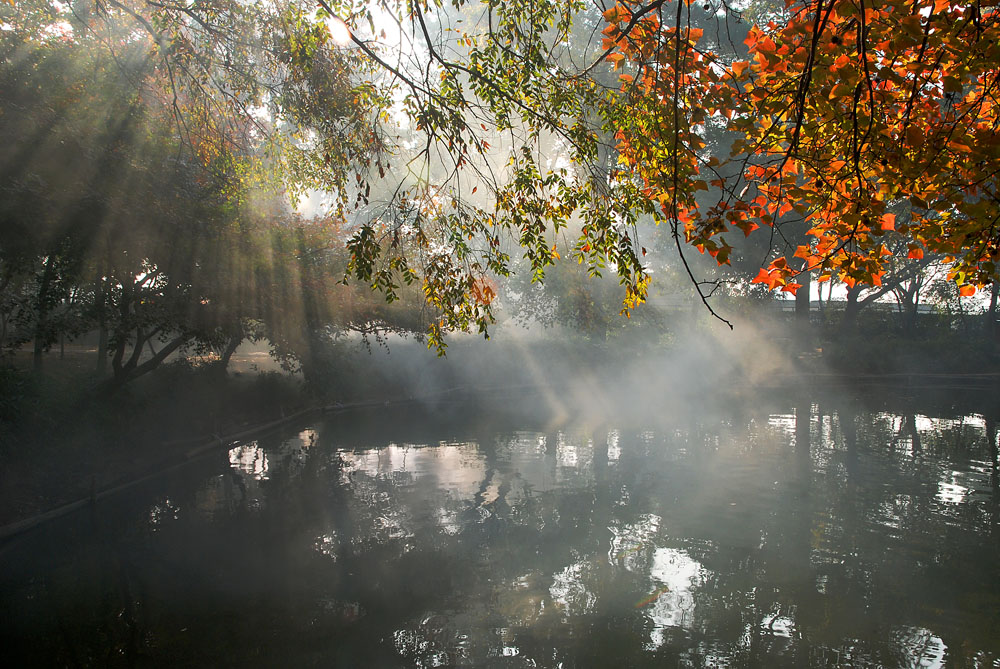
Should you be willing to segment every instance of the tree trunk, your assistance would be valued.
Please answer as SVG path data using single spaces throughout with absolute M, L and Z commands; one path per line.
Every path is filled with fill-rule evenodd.
M 811 297 L 811 277 L 809 273 L 804 273 L 797 277 L 802 285 L 797 291 L 795 297 L 795 307 L 796 321 L 803 326 L 808 326 L 810 319 Z
M 959 293 L 955 299 L 956 307 L 962 331 L 967 337 L 969 334 L 970 327 L 962 295 Z
M 915 330 L 917 310 L 919 299 L 920 277 L 914 279 L 904 287 L 903 285 L 893 291 L 897 301 L 902 333 L 906 336 L 912 335 Z
M 997 326 L 997 316 L 996 311 L 998 299 L 998 291 L 1000 291 L 1000 283 L 994 281 L 991 286 L 990 302 L 986 313 L 987 323 L 986 333 L 990 341 L 996 341 L 998 329 Z
M 106 323 L 99 323 L 97 357 L 96 370 L 99 375 L 103 376 L 107 370 L 108 348 L 108 332 Z
M 44 346 L 36 327 L 36 333 L 33 348 L 33 370 L 37 373 L 41 372 L 43 367 L 43 358 Z
M 797 336 L 799 352 L 807 352 L 812 349 L 810 333 L 811 313 L 811 278 L 807 271 L 797 277 L 798 281 L 803 285 L 796 291 L 795 300 L 795 329 Z
M 42 371 L 43 361 L 43 354 L 46 342 L 46 331 L 49 296 L 49 292 L 52 280 L 55 258 L 54 254 L 50 254 L 46 261 L 36 301 L 36 316 L 33 351 L 33 368 L 36 373 Z
M 172 353 L 185 344 L 190 338 L 185 335 L 180 335 L 169 342 L 152 357 L 141 364 L 137 364 L 142 348 L 151 336 L 143 336 L 141 332 L 137 334 L 137 340 L 131 357 L 124 365 L 120 364 L 114 366 L 114 376 L 102 384 L 103 390 L 109 394 L 114 392 L 127 383 L 151 371 L 161 363 Z
M 922 282 L 921 278 L 913 281 L 912 294 L 909 301 L 907 319 L 905 325 L 905 332 L 910 335 L 916 332 L 920 293 L 920 289 Z
M 243 340 L 243 335 L 239 334 L 231 337 L 220 357 L 219 366 L 224 373 L 228 368 L 232 356 Z
M 1000 466 L 1000 461 L 998 461 L 997 428 L 996 419 L 991 417 L 986 419 L 986 431 L 991 464 L 991 474 L 990 479 L 994 494 L 994 502 L 1000 502 L 1000 498 L 997 496 L 1000 491 L 1000 475 L 998 475 L 998 466 Z
M 842 333 L 847 333 L 852 332 L 856 329 L 858 314 L 860 310 L 860 305 L 858 299 L 862 289 L 860 285 L 857 285 L 848 289 L 847 298 L 845 309 L 840 325 L 840 329 Z
M 106 373 L 108 358 L 108 333 L 105 310 L 107 306 L 107 302 L 106 287 L 107 283 L 102 273 L 98 278 L 97 303 L 98 334 L 97 358 L 96 369 L 97 373 L 102 376 Z

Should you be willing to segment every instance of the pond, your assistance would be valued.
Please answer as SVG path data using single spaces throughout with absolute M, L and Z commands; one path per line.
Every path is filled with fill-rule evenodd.
M 800 397 L 682 411 L 555 415 L 529 397 L 523 410 L 499 411 L 488 403 L 390 408 L 327 417 L 277 435 L 237 444 L 88 510 L 20 537 L 1 548 L 0 598 L 5 616 L 0 645 L 7 666 L 476 666 L 889 667 L 1000 666 L 1000 518 L 995 427 L 991 416 L 945 402 L 847 400 L 832 394 L 803 393 Z

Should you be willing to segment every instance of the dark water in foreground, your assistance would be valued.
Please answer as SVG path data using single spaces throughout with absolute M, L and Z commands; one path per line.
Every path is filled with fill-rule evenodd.
M 0 655 L 8 666 L 480 666 L 889 667 L 1000 666 L 1000 534 L 994 425 L 980 414 L 907 407 L 905 411 L 811 399 L 768 407 L 624 421 L 511 416 L 486 422 L 488 407 L 451 409 L 450 418 L 427 409 L 334 418 L 234 448 L 163 477 L 155 484 L 33 533 L 2 548 Z

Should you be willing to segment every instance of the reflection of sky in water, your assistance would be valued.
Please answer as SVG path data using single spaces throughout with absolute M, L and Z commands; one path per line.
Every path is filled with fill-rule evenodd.
M 655 648 L 661 646 L 665 642 L 667 629 L 671 627 L 690 627 L 694 621 L 695 591 L 704 581 L 705 571 L 701 564 L 682 551 L 669 548 L 658 548 L 653 552 L 649 573 L 654 589 L 654 593 L 659 593 L 653 602 L 642 609 L 654 624 L 650 634 L 650 647 Z
M 949 469 L 942 472 L 942 479 L 938 484 L 937 500 L 949 504 L 961 504 L 968 501 L 989 501 L 993 495 L 991 480 L 992 466 L 989 462 L 972 460 L 965 463 L 968 469 L 960 470 Z
M 559 467 L 575 469 L 583 469 L 582 454 L 583 447 L 579 444 L 568 440 L 565 434 L 559 433 L 557 437 L 557 463 Z
M 607 439 L 607 443 L 608 447 L 607 452 L 607 456 L 610 463 L 617 462 L 621 455 L 621 446 L 620 442 L 621 438 L 621 434 L 619 430 L 613 429 L 608 432 Z
M 900 652 L 905 662 L 902 666 L 908 669 L 940 669 L 946 665 L 947 648 L 942 639 L 926 628 L 902 626 L 892 632 L 892 637 Z
M 229 450 L 229 462 L 232 467 L 245 473 L 257 480 L 263 480 L 267 478 L 269 465 L 267 454 L 255 441 L 249 443 L 236 446 Z
M 635 522 L 621 525 L 614 524 L 610 528 L 613 536 L 608 554 L 610 562 L 630 571 L 647 575 L 649 579 L 649 594 L 635 604 L 652 623 L 648 648 L 656 648 L 664 644 L 668 627 L 690 627 L 693 622 L 695 590 L 705 581 L 706 571 L 702 565 L 683 550 L 655 546 L 661 536 L 662 519 L 654 514 L 642 514 Z
M 938 485 L 937 499 L 943 502 L 953 504 L 959 504 L 963 502 L 970 489 L 955 482 L 960 477 L 962 473 L 952 471 L 950 481 L 940 481 Z
M 767 423 L 770 428 L 777 430 L 786 434 L 794 433 L 796 428 L 797 422 L 795 414 L 773 414 L 768 417 Z
M 253 509 L 261 509 L 265 498 L 263 483 L 268 481 L 279 471 L 288 477 L 295 477 L 301 472 L 308 460 L 309 450 L 318 442 L 319 434 L 316 429 L 307 429 L 267 448 L 259 440 L 233 446 L 228 452 L 229 472 L 212 476 L 206 479 L 195 495 L 195 506 L 200 513 L 208 517 L 213 517 L 221 512 L 230 513 L 243 506 Z
M 583 616 L 590 612 L 597 600 L 596 595 L 588 589 L 584 578 L 589 566 L 586 562 L 578 562 L 570 565 L 553 576 L 549 592 L 553 604 L 561 611 L 564 618 Z
M 646 558 L 653 541 L 658 533 L 662 518 L 654 514 L 641 514 L 638 520 L 632 523 L 622 525 L 615 523 L 609 528 L 613 536 L 609 553 L 609 558 L 613 563 L 617 563 L 633 571 L 643 570 Z
M 979 414 L 971 414 L 963 416 L 959 418 L 940 418 L 917 414 L 915 420 L 917 430 L 921 432 L 939 432 L 967 427 L 979 430 L 985 430 L 986 426 L 985 418 Z
M 277 463 L 289 469 L 293 475 L 299 472 L 306 461 L 308 451 L 315 443 L 318 438 L 318 432 L 313 429 L 305 429 L 295 436 L 282 441 L 276 448 L 265 450 L 257 440 L 235 446 L 229 450 L 229 460 L 231 467 L 259 481 L 268 479 L 272 467 Z
M 771 638 L 776 638 L 791 639 L 794 633 L 794 622 L 790 617 L 782 615 L 779 612 L 766 615 L 760 624 L 761 632 Z
M 436 445 L 392 444 L 382 448 L 364 451 L 350 451 L 341 453 L 344 469 L 344 476 L 350 478 L 353 473 L 363 473 L 372 478 L 399 478 L 399 474 L 407 474 L 410 481 L 415 483 L 427 479 L 440 489 L 449 492 L 454 498 L 471 498 L 478 489 L 485 474 L 485 461 L 474 443 L 443 443 Z

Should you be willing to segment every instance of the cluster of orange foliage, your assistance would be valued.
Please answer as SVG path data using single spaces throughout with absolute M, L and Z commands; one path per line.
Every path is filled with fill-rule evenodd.
M 905 240 L 901 253 L 919 259 L 926 251 L 944 255 L 964 296 L 996 278 L 1000 251 L 1000 1 L 953 0 L 787 0 L 779 18 L 751 28 L 746 39 L 749 59 L 729 62 L 699 45 L 703 31 L 689 26 L 685 0 L 668 8 L 665 2 L 636 3 L 624 0 L 604 14 L 606 59 L 621 71 L 621 90 L 630 113 L 621 115 L 617 136 L 620 159 L 641 178 L 648 196 L 658 201 L 662 215 L 690 243 L 728 264 L 731 248 L 723 235 L 733 227 L 748 235 L 757 228 L 796 219 L 809 222 L 809 240 L 799 246 L 792 261 L 779 256 L 753 280 L 794 293 L 800 273 L 813 271 L 817 279 L 879 285 L 893 252 L 885 242 L 889 233 Z M 738 134 L 730 157 L 705 156 L 701 130 L 711 123 Z M 712 207 L 698 206 L 697 191 L 721 188 L 722 196 Z M 737 162 L 741 178 L 735 188 L 723 169 Z

